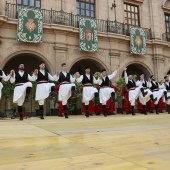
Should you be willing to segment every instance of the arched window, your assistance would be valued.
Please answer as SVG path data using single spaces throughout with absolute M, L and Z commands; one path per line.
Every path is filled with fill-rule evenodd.
M 86 16 L 86 17 L 90 17 L 94 18 L 95 16 L 95 0 L 77 0 L 76 5 L 77 15 Z

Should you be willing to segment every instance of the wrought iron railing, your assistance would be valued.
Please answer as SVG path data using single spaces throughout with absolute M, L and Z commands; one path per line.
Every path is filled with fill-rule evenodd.
M 71 13 L 67 13 L 63 11 L 57 11 L 52 9 L 50 10 L 42 9 L 43 11 L 43 22 L 49 24 L 56 24 L 69 26 L 77 28 L 79 27 L 79 16 Z M 98 31 L 101 32 L 107 32 L 119 34 L 124 35 L 130 36 L 130 25 L 129 25 L 115 21 L 97 19 Z M 9 3 L 6 2 L 5 13 L 5 14 L 8 18 L 17 19 L 18 17 L 18 5 Z M 146 35 L 146 39 L 152 39 L 151 30 L 152 29 L 144 28 L 145 30 Z
M 163 41 L 167 41 L 170 42 L 170 32 L 166 32 L 162 34 L 162 39 Z

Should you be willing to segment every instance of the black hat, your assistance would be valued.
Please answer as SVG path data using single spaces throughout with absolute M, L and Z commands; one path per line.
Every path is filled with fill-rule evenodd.
M 46 63 L 44 61 L 40 61 L 39 64 L 39 65 L 44 64 Z
M 87 65 L 85 68 L 86 71 L 86 69 L 90 69 L 89 65 L 88 67 Z
M 165 75 L 164 78 L 165 79 L 169 76 L 167 75 Z
M 18 67 L 22 64 L 24 63 L 20 63 L 19 62 Z
M 65 64 L 67 63 L 62 63 L 61 65 L 62 67 L 67 65 Z
M 102 69 L 101 72 L 107 71 L 106 70 L 106 69 Z
M 154 77 L 154 75 L 151 75 L 150 78 Z

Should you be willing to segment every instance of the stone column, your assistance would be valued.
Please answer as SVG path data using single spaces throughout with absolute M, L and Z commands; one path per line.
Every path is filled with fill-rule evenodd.
M 68 51 L 67 47 L 54 46 L 53 49 L 54 49 L 56 54 L 55 55 L 55 64 L 56 70 L 54 71 L 61 70 L 61 64 L 66 62 L 67 60 L 67 49 Z
M 113 51 L 115 52 L 111 52 L 109 53 L 110 57 L 110 73 L 111 73 L 116 69 L 117 65 L 120 65 L 120 55 L 119 51 Z M 119 71 L 118 74 L 116 77 L 116 79 L 114 79 L 114 83 L 120 76 L 121 78 L 121 74 Z
M 154 74 L 157 81 L 160 81 L 164 79 L 164 63 L 165 59 L 164 58 L 159 56 L 154 56 L 156 57 L 153 57 L 154 70 Z

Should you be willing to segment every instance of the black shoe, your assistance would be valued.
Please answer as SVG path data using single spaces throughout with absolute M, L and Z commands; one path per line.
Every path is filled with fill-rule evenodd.
M 147 113 L 144 113 L 144 115 L 147 115 Z
M 150 111 L 150 113 L 155 113 L 152 111 Z
M 87 112 L 85 115 L 88 119 L 89 115 Z
M 105 110 L 103 113 L 104 117 L 107 117 L 107 112 Z
M 67 113 L 68 112 L 64 113 L 65 118 L 69 118 Z
M 156 114 L 159 114 L 159 112 L 156 112 Z
M 23 120 L 23 116 L 20 116 L 20 119 L 18 120 L 22 121 Z
M 40 116 L 40 119 L 44 119 L 44 116 Z
M 132 113 L 132 115 L 135 115 L 135 113 Z

